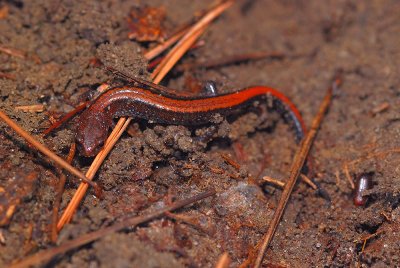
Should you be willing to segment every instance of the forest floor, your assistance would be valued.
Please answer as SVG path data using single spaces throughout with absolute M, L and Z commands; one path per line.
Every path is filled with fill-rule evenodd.
M 211 25 L 203 37 L 204 45 L 189 52 L 177 65 L 207 62 L 233 55 L 256 52 L 281 52 L 285 57 L 269 58 L 211 68 L 193 68 L 188 71 L 173 71 L 162 84 L 182 91 L 188 87 L 188 81 L 214 81 L 221 92 L 228 92 L 254 85 L 266 85 L 280 90 L 297 105 L 308 127 L 336 71 L 341 69 L 344 83 L 337 92 L 312 149 L 313 165 L 310 175 L 325 192 L 323 196 L 301 181 L 296 185 L 281 222 L 264 261 L 265 267 L 393 267 L 400 264 L 400 37 L 400 1 L 358 1 L 354 0 L 326 1 L 255 1 L 238 1 Z M 206 145 L 186 143 L 197 134 L 196 129 L 179 126 L 160 125 L 134 120 L 129 134 L 123 135 L 100 169 L 95 179 L 104 189 L 104 198 L 98 199 L 89 191 L 74 218 L 60 233 L 58 243 L 107 226 L 129 213 L 142 214 L 165 205 L 170 198 L 179 199 L 213 188 L 217 191 L 216 195 L 167 217 L 160 218 L 130 231 L 115 233 L 59 257 L 51 263 L 56 267 L 206 267 L 213 267 L 222 253 L 229 253 L 232 267 L 236 267 L 245 261 L 265 233 L 281 193 L 281 189 L 265 184 L 258 185 L 253 182 L 266 175 L 285 181 L 297 146 L 291 128 L 272 113 L 268 128 L 261 128 L 257 114 L 249 112 L 221 124 L 218 137 Z M 165 8 L 167 34 L 191 19 L 196 12 L 208 8 L 212 1 L 153 0 L 149 1 L 4 1 L 0 2 L 0 46 L 25 52 L 24 54 L 0 52 L 0 109 L 58 154 L 65 157 L 74 138 L 74 121 L 70 122 L 44 139 L 40 133 L 51 124 L 49 119 L 71 111 L 82 95 L 114 76 L 90 64 L 94 57 L 127 73 L 148 78 L 147 63 L 142 53 L 155 43 L 141 43 L 128 39 L 130 29 L 127 20 L 131 9 L 145 5 Z M 40 250 L 53 247 L 50 236 L 53 203 L 60 174 L 44 157 L 29 146 L 4 123 L 0 122 L 0 220 L 4 219 L 7 208 L 13 204 L 17 206 L 12 217 L 0 226 L 0 267 Z M 366 205 L 358 207 L 353 204 L 350 181 L 363 173 L 371 173 L 373 185 L 366 193 L 368 200 Z M 62 212 L 79 184 L 68 179 L 61 205 Z M 85 171 L 90 164 L 91 159 L 77 155 L 72 164 Z M 43 105 L 43 112 L 25 112 L 15 108 L 23 105 Z M 239 169 L 226 160 L 227 156 L 239 164 Z

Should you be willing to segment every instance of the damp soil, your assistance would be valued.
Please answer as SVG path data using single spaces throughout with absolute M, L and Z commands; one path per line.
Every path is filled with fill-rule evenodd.
M 202 38 L 204 45 L 189 52 L 177 65 L 206 62 L 232 55 L 255 52 L 282 52 L 286 57 L 252 61 L 213 68 L 195 68 L 185 71 L 173 71 L 163 82 L 165 86 L 185 91 L 190 80 L 215 82 L 222 93 L 254 85 L 267 85 L 278 89 L 291 98 L 309 126 L 335 72 L 342 70 L 343 84 L 337 92 L 312 149 L 313 166 L 309 174 L 322 190 L 317 192 L 302 182 L 297 183 L 264 262 L 264 267 L 394 267 L 400 264 L 400 131 L 400 69 L 400 5 L 399 1 L 239 1 L 212 24 Z M 51 267 L 213 267 L 222 253 L 229 253 L 232 267 L 237 267 L 254 254 L 257 245 L 268 227 L 282 190 L 259 181 L 265 174 L 285 182 L 297 146 L 292 129 L 272 112 L 260 123 L 260 114 L 249 111 L 229 120 L 221 119 L 211 142 L 200 142 L 197 138 L 208 131 L 207 126 L 198 129 L 179 126 L 158 125 L 136 119 L 131 123 L 130 134 L 123 135 L 94 178 L 104 188 L 104 197 L 98 200 L 90 190 L 73 219 L 60 233 L 57 244 L 109 225 L 122 219 L 128 214 L 142 214 L 149 209 L 165 206 L 172 199 L 183 199 L 213 187 L 218 195 L 176 212 L 177 217 L 163 217 L 125 232 L 113 234 L 52 260 Z M 143 53 L 155 42 L 140 43 L 127 38 L 130 30 L 127 18 L 131 9 L 145 6 L 164 7 L 166 35 L 190 19 L 197 11 L 208 8 L 212 1 L 0 1 L 0 46 L 24 51 L 21 57 L 0 52 L 0 108 L 30 133 L 60 155 L 65 157 L 74 138 L 74 121 L 70 122 L 44 139 L 40 134 L 55 119 L 70 110 L 101 83 L 119 80 L 96 65 L 93 58 L 131 75 L 149 78 Z M 55 247 L 50 240 L 52 209 L 60 172 L 4 124 L 0 121 L 0 267 L 5 266 L 40 250 Z M 366 205 L 358 207 L 353 204 L 350 180 L 365 172 L 372 173 L 373 187 L 365 193 L 368 198 Z M 65 208 L 79 184 L 69 178 L 63 195 L 61 210 Z M 17 110 L 16 106 L 44 104 L 45 111 L 33 113 Z M 72 164 L 85 171 L 92 160 L 77 155 Z M 6 216 L 12 206 L 14 212 L 11 218 Z

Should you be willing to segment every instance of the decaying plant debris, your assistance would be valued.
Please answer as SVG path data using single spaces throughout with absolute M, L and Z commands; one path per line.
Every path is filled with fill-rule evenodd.
M 339 69 L 343 70 L 343 83 L 323 124 L 313 149 L 315 182 L 329 194 L 330 202 L 303 183 L 297 183 L 264 263 L 284 267 L 361 265 L 376 266 L 392 266 L 399 263 L 400 183 L 399 157 L 399 112 L 400 80 L 398 75 L 399 51 L 399 2 L 386 0 L 375 2 L 343 1 L 239 1 L 214 22 L 202 38 L 204 45 L 192 49 L 180 62 L 181 66 L 194 66 L 198 63 L 258 52 L 282 52 L 285 57 L 269 58 L 207 68 L 179 68 L 164 82 L 168 87 L 185 90 L 188 75 L 200 81 L 214 80 L 222 93 L 256 84 L 268 85 L 280 89 L 297 104 L 309 126 L 333 73 Z M 112 224 L 132 212 L 138 214 L 170 204 L 173 200 L 191 196 L 211 188 L 217 191 L 216 196 L 139 227 L 131 232 L 113 234 L 56 259 L 54 265 L 94 265 L 104 267 L 129 263 L 150 267 L 159 265 L 213 267 L 225 252 L 229 254 L 230 265 L 235 268 L 257 251 L 256 245 L 265 233 L 282 190 L 265 184 L 260 187 L 253 181 L 266 175 L 285 182 L 297 146 L 289 129 L 280 119 L 271 115 L 270 128 L 260 130 L 260 121 L 255 114 L 249 113 L 221 125 L 218 131 L 219 138 L 208 144 L 187 142 L 194 132 L 201 133 L 208 129 L 193 130 L 180 126 L 157 125 L 133 120 L 129 134 L 124 134 L 104 163 L 95 179 L 104 189 L 104 199 L 99 200 L 89 192 L 71 223 L 59 234 L 58 244 Z M 127 19 L 131 10 L 143 6 L 141 1 L 64 2 L 46 1 L 10 1 L 0 3 L 0 90 L 0 108 L 36 137 L 60 155 L 66 157 L 74 134 L 72 122 L 42 139 L 40 133 L 50 125 L 49 119 L 55 115 L 68 112 L 77 105 L 82 94 L 103 83 L 115 80 L 114 75 L 90 64 L 93 57 L 131 75 L 149 79 L 143 54 L 155 44 L 138 43 L 127 38 L 131 31 Z M 0 267 L 40 250 L 51 247 L 51 218 L 59 173 L 4 124 L 0 122 L 0 212 L 7 211 L 6 206 L 15 205 L 13 213 L 0 228 Z M 190 21 L 198 10 L 206 10 L 213 1 L 153 1 L 145 1 L 148 6 L 165 8 L 165 25 L 167 34 Z M 353 206 L 350 181 L 363 172 L 373 172 L 373 187 L 367 191 L 368 201 L 364 207 Z M 66 185 L 61 206 L 62 211 L 78 186 L 70 180 Z M 82 170 L 89 165 L 88 159 L 76 157 L 72 164 Z M 45 109 L 34 113 L 15 108 L 42 104 Z M 239 166 L 233 166 L 222 157 L 221 153 L 230 156 Z

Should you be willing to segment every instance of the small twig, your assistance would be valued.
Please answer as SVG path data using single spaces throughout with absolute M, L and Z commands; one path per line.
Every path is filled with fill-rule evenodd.
M 181 222 L 191 226 L 196 229 L 206 234 L 208 234 L 210 233 L 207 229 L 202 227 L 199 223 L 200 222 L 192 217 L 176 214 L 171 212 L 167 212 L 166 211 L 165 216 L 178 222 Z
M 285 183 L 277 179 L 273 178 L 269 176 L 265 176 L 261 179 L 264 180 L 266 182 L 273 184 L 281 188 L 284 188 L 285 184 Z M 306 175 L 302 174 L 300 174 L 300 178 L 307 184 L 312 188 L 315 190 L 319 189 L 318 188 L 316 184 L 311 181 Z
M 123 120 L 119 120 L 119 121 L 107 140 L 104 147 L 100 152 L 95 158 L 86 174 L 89 179 L 92 180 L 96 172 L 104 160 L 126 128 L 130 124 L 131 118 Z M 58 231 L 61 230 L 64 225 L 70 221 L 72 217 L 88 188 L 88 184 L 80 184 L 75 194 L 68 205 L 63 214 L 59 220 L 57 226 Z
M 374 108 L 371 110 L 371 114 L 374 116 L 387 110 L 390 108 L 390 104 L 388 102 L 384 102 L 382 103 L 378 106 Z
M 26 58 L 26 53 L 20 50 L 19 50 L 12 48 L 8 48 L 0 45 L 0 52 L 2 52 L 11 56 L 13 56 L 24 59 Z
M 55 129 L 59 127 L 78 113 L 80 112 L 87 106 L 88 102 L 85 102 L 79 105 L 71 111 L 66 114 L 59 120 L 54 123 L 48 128 L 44 131 L 43 132 L 43 136 L 45 136 L 47 135 Z
M 157 58 L 156 58 L 148 63 L 147 68 L 148 71 L 154 70 L 164 59 L 164 58 L 165 57 L 161 56 Z M 196 49 L 205 45 L 205 41 L 203 40 L 198 40 L 190 47 L 188 51 L 191 51 Z
M 254 267 L 258 268 L 260 267 L 266 250 L 268 246 L 271 241 L 276 229 L 283 214 L 283 212 L 291 193 L 298 177 L 305 162 L 312 145 L 322 121 L 325 114 L 328 109 L 331 102 L 333 89 L 338 87 L 341 81 L 338 79 L 336 79 L 331 87 L 329 88 L 325 97 L 319 108 L 318 112 L 313 121 L 310 129 L 306 136 L 304 137 L 296 154 L 293 161 L 288 182 L 286 183 L 277 207 L 267 231 L 261 244 L 257 258 Z
M 239 162 L 238 164 L 235 160 L 234 161 L 230 155 L 224 153 L 220 153 L 221 156 L 224 160 L 226 162 L 233 167 L 238 171 L 239 171 L 241 166 L 240 166 Z
M 183 37 L 193 25 L 197 22 L 200 17 L 204 16 L 207 12 L 206 10 L 195 15 L 195 18 L 193 19 L 189 22 L 179 27 L 180 28 L 174 32 L 167 40 L 153 48 L 144 54 L 144 57 L 149 60 L 153 59 L 162 53 L 168 48 L 171 46 Z
M 160 54 L 179 40 L 183 35 L 187 33 L 189 27 L 186 27 L 176 33 L 164 42 L 160 44 L 153 48 L 149 51 L 144 54 L 144 57 L 148 60 L 154 59 L 156 57 Z
M 230 264 L 231 260 L 230 261 L 229 254 L 226 252 L 224 252 L 219 258 L 215 267 L 216 268 L 228 268 Z
M 41 104 L 37 104 L 39 105 L 34 105 L 18 106 L 14 108 L 17 110 L 19 110 L 25 112 L 43 112 L 45 110 L 45 106 Z
M 307 184 L 312 188 L 314 189 L 312 190 L 317 190 L 318 188 L 318 186 L 309 178 L 304 174 L 300 174 L 300 178 Z
M 62 199 L 62 195 L 64 191 L 64 187 L 66 182 L 66 174 L 64 173 L 63 172 L 58 183 L 57 189 L 57 193 L 55 199 L 53 207 L 52 225 L 51 232 L 51 239 L 54 244 L 57 240 L 58 233 L 57 226 L 59 209 L 61 204 Z M 71 164 L 76 152 L 76 143 L 72 143 L 66 161 Z
M 89 184 L 97 190 L 95 191 L 100 191 L 98 185 L 91 181 L 86 178 L 84 174 L 77 169 L 72 166 L 45 146 L 39 142 L 7 116 L 7 115 L 0 111 L 0 118 L 7 124 L 16 132 L 31 144 L 61 167 L 77 177 L 82 181 Z
M 261 178 L 263 179 L 262 180 L 268 183 L 270 183 L 277 186 L 281 188 L 284 188 L 285 184 L 285 183 L 277 179 L 273 178 L 269 176 L 265 176 Z
M 339 170 L 336 170 L 335 173 L 335 178 L 336 180 L 335 181 L 336 185 L 339 185 L 340 181 L 340 174 Z
M 153 82 L 158 84 L 166 75 L 178 61 L 183 55 L 198 38 L 202 35 L 205 30 L 207 25 L 194 32 L 189 32 L 183 37 L 181 41 L 176 44 L 163 59 L 154 70 L 151 75 Z
M 113 225 L 81 236 L 65 243 L 58 247 L 42 251 L 32 255 L 17 263 L 11 265 L 10 267 L 16 268 L 23 267 L 27 267 L 40 264 L 51 259 L 60 254 L 65 253 L 73 249 L 89 243 L 101 238 L 107 235 L 127 228 L 131 228 L 159 217 L 166 213 L 199 201 L 216 194 L 216 190 L 211 190 L 206 192 L 205 192 L 183 200 L 172 203 L 171 205 L 146 215 L 139 216 L 126 219 Z
M 153 82 L 158 84 L 162 79 L 183 55 L 194 43 L 197 39 L 204 31 L 208 24 L 218 16 L 229 7 L 233 4 L 233 1 L 227 1 L 218 5 L 213 9 L 209 12 L 201 19 L 195 24 L 191 28 L 171 50 L 157 67 L 152 74 Z
M 380 214 L 384 217 L 386 221 L 391 222 L 392 222 L 392 218 L 389 216 L 388 216 L 383 210 Z
M 351 177 L 348 166 L 346 163 L 343 168 L 344 170 L 345 176 L 350 185 L 352 190 L 356 189 L 355 188 L 355 185 L 353 179 Z
M 81 103 L 73 109 L 73 110 L 62 116 L 62 118 L 57 121 L 44 131 L 43 132 L 43 136 L 47 135 L 55 129 L 59 127 L 63 124 L 82 111 L 90 104 L 92 100 L 89 100 L 82 103 Z M 98 94 L 99 95 L 110 87 L 110 85 L 106 83 L 103 83 L 99 86 L 98 86 L 96 90 Z
M 24 59 L 28 58 L 28 59 L 32 60 L 38 64 L 42 62 L 41 61 L 39 57 L 35 54 L 33 54 L 28 57 L 26 52 L 16 49 L 2 46 L 1 44 L 0 46 L 0 52 L 2 52 L 11 56 L 12 56 Z
M 358 240 L 353 241 L 355 242 L 359 242 L 363 241 L 363 245 L 361 251 L 361 253 L 363 253 L 366 245 L 367 241 L 374 237 L 375 237 L 385 232 L 385 230 L 381 230 L 379 231 L 378 231 L 374 233 L 364 237 Z

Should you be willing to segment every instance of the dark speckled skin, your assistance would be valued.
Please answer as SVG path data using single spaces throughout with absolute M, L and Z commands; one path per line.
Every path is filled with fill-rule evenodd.
M 195 98 L 191 98 L 173 95 L 165 95 L 164 93 L 133 87 L 123 87 L 111 89 L 103 94 L 93 102 L 93 104 L 82 113 L 78 120 L 76 138 L 82 154 L 86 156 L 94 156 L 107 137 L 108 131 L 112 123 L 112 118 L 124 116 L 136 117 L 149 120 L 155 123 L 161 123 L 194 126 L 210 123 L 211 119 L 218 114 L 224 116 L 228 116 L 240 112 L 253 105 L 266 102 L 271 103 L 276 110 L 282 114 L 287 121 L 293 124 L 298 139 L 302 138 L 305 132 L 305 127 L 299 112 L 293 103 L 285 96 L 276 90 L 266 87 L 259 86 L 245 89 L 232 93 L 214 96 L 206 96 Z

